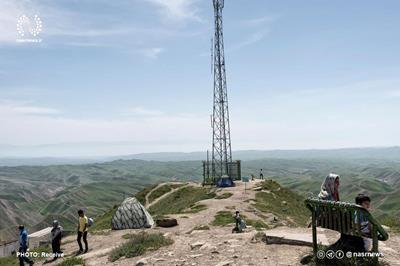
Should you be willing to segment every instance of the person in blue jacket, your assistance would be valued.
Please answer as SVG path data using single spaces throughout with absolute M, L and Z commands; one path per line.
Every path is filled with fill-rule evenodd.
M 24 262 L 26 262 L 30 265 L 32 265 L 35 263 L 24 253 L 27 253 L 28 247 L 28 235 L 27 231 L 24 226 L 25 225 L 20 225 L 18 226 L 19 232 L 19 245 L 20 243 L 19 252 L 20 253 L 18 256 L 19 260 L 19 264 L 20 266 L 24 266 L 25 265 Z

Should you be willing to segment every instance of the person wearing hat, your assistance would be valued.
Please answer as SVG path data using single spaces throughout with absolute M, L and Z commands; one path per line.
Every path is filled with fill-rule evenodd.
M 53 223 L 53 227 L 51 231 L 51 237 L 52 251 L 54 256 L 53 260 L 56 260 L 62 254 L 61 247 L 61 241 L 63 229 L 59 224 L 60 223 L 56 220 L 54 220 Z
M 26 262 L 30 265 L 32 265 L 35 263 L 27 256 L 28 246 L 28 233 L 23 224 L 18 226 L 19 232 L 19 244 L 20 244 L 18 257 L 19 259 L 19 264 L 20 266 L 24 266 L 25 265 L 24 262 Z

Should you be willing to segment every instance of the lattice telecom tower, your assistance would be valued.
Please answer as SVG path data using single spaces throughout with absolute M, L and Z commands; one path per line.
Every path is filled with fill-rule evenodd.
M 213 0 L 215 29 L 213 45 L 213 51 L 214 90 L 213 101 L 212 128 L 213 132 L 212 141 L 211 172 L 211 177 L 209 171 L 210 165 L 209 161 L 203 162 L 204 170 L 204 177 L 205 183 L 210 183 L 216 184 L 222 177 L 227 177 L 233 180 L 240 179 L 240 161 L 236 162 L 232 162 L 231 140 L 227 89 L 225 63 L 223 31 L 223 25 L 222 12 L 224 5 L 224 0 Z M 239 174 L 236 170 L 239 169 Z M 210 180 L 207 182 L 206 179 Z

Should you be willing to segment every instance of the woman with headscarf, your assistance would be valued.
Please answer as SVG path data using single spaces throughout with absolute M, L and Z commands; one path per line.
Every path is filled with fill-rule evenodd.
M 321 200 L 340 201 L 339 196 L 339 187 L 340 183 L 339 179 L 340 179 L 339 175 L 332 173 L 330 173 L 325 179 L 321 186 L 321 190 L 318 196 L 319 199 Z M 363 244 L 364 243 L 362 238 L 356 236 L 348 235 L 342 233 L 339 239 L 335 243 L 331 245 L 328 249 L 335 250 L 341 250 L 345 252 L 349 251 L 356 252 L 362 252 Z
M 318 196 L 318 198 L 322 200 L 339 201 L 339 187 L 340 183 L 339 179 L 340 179 L 339 175 L 332 173 L 330 173 L 325 179 L 321 186 L 321 190 Z

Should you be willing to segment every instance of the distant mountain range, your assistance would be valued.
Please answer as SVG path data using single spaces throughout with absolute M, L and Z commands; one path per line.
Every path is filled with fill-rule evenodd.
M 292 159 L 301 158 L 305 159 L 309 158 L 313 159 L 318 158 L 347 158 L 351 159 L 362 158 L 391 159 L 396 160 L 400 160 L 400 147 L 385 147 L 383 148 L 379 147 L 373 148 L 355 148 L 333 149 L 286 150 L 249 150 L 233 151 L 233 158 L 246 161 L 251 160 L 274 158 L 287 159 Z M 161 161 L 177 161 L 200 160 L 206 160 L 206 152 L 192 152 L 188 153 L 172 152 L 162 152 L 158 153 L 145 153 L 123 156 L 114 157 L 120 159 L 135 159 Z
M 171 152 L 143 153 L 127 155 L 107 156 L 78 156 L 74 157 L 52 156 L 39 156 L 46 153 L 50 146 L 35 146 L 29 147 L 29 152 L 22 147 L 6 145 L 0 145 L 0 166 L 42 165 L 76 164 L 99 163 L 122 159 L 127 160 L 134 159 L 150 161 L 160 161 L 164 162 L 171 161 L 183 161 L 206 160 L 206 152 Z M 239 159 L 244 161 L 251 160 L 274 158 L 286 159 L 307 158 L 313 159 L 318 158 L 327 158 L 360 159 L 364 158 L 375 159 L 382 159 L 400 161 L 400 147 L 373 147 L 369 148 L 320 149 L 298 150 L 249 150 L 233 151 L 233 155 L 234 159 Z M 21 154 L 30 154 L 30 156 L 21 156 Z

